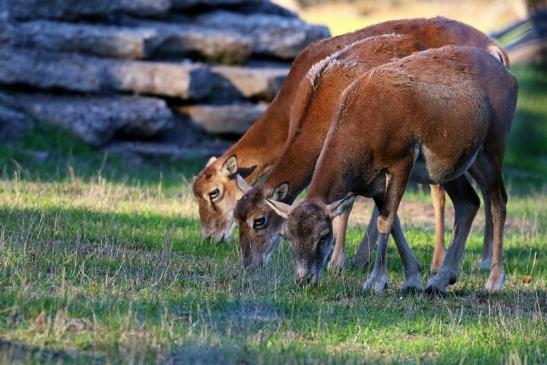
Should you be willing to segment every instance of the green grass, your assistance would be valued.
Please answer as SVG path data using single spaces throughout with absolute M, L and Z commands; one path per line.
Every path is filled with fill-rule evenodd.
M 511 133 L 506 160 L 506 164 L 512 167 L 516 167 L 543 177 L 547 177 L 547 69 L 538 67 L 532 67 L 516 66 L 512 71 L 519 81 L 519 95 L 517 112 Z
M 546 92 L 542 83 L 546 74 L 536 69 L 519 69 L 514 71 L 521 80 L 521 97 L 508 157 L 507 177 L 510 195 L 505 261 L 508 279 L 503 294 L 489 296 L 482 290 L 488 274 L 477 271 L 483 235 L 480 228 L 474 228 L 465 253 L 462 274 L 446 298 L 430 298 L 424 295 L 404 296 L 400 292 L 402 266 L 391 243 L 389 257 L 390 286 L 384 295 L 362 294 L 359 289 L 365 274 L 350 269 L 339 275 L 326 271 L 318 288 L 301 288 L 292 281 L 292 258 L 286 243 L 280 246 L 267 269 L 247 273 L 240 267 L 237 246 L 217 245 L 199 239 L 199 223 L 190 190 L 191 179 L 205 161 L 178 163 L 145 162 L 95 152 L 60 132 L 38 127 L 20 142 L 0 146 L 0 363 L 238 363 L 452 363 L 478 364 L 487 363 L 538 364 L 547 362 L 547 263 L 545 256 L 547 245 L 547 179 L 544 173 L 545 139 Z M 432 254 L 432 228 L 410 225 L 405 232 L 420 262 L 427 268 Z M 359 228 L 350 229 L 348 253 L 352 254 L 363 233 Z M 418 190 L 407 193 L 406 201 L 430 202 L 428 195 Z M 521 130 L 537 122 L 535 133 L 529 137 Z M 532 283 L 523 283 L 530 275 Z

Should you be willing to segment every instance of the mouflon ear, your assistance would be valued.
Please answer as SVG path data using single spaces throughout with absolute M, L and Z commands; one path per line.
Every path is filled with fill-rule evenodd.
M 228 177 L 232 176 L 237 173 L 238 167 L 237 161 L 237 157 L 234 155 L 225 160 L 225 161 L 222 166 L 221 171 L 221 172 L 224 176 Z
M 213 156 L 209 158 L 208 162 L 207 162 L 205 167 L 207 168 L 208 167 L 212 164 L 217 160 L 217 157 Z
M 354 202 L 357 197 L 358 196 L 354 194 L 350 194 L 344 198 L 327 205 L 327 209 L 328 215 L 332 218 L 333 218 L 347 211 L 352 207 Z
M 288 193 L 288 189 L 289 185 L 288 182 L 284 182 L 276 187 L 273 191 L 271 198 L 272 200 L 279 201 L 283 200 L 287 195 Z
M 248 183 L 246 181 L 240 174 L 236 174 L 236 184 L 243 194 L 245 194 L 250 190 L 252 189 L 252 186 Z
M 265 201 L 274 211 L 277 214 L 283 218 L 287 218 L 291 207 L 290 205 L 285 203 L 269 199 L 265 199 Z

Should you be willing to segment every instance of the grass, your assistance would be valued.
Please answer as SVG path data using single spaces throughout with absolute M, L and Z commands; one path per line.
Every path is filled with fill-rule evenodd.
M 72 177 L 51 182 L 3 178 L 0 188 L 2 195 L 0 245 L 3 255 L 0 271 L 0 324 L 1 332 L 0 359 L 11 360 L 115 363 L 120 362 L 148 363 L 158 360 L 188 362 L 295 363 L 386 362 L 453 362 L 477 363 L 507 361 L 514 356 L 528 363 L 545 362 L 546 265 L 544 260 L 546 212 L 518 198 L 510 204 L 510 216 L 521 216 L 538 224 L 537 232 L 507 232 L 506 267 L 509 278 L 505 293 L 490 297 L 481 290 L 487 275 L 477 272 L 481 236 L 477 229 L 470 240 L 460 281 L 446 299 L 433 299 L 426 296 L 402 296 L 397 289 L 401 282 L 401 266 L 392 248 L 389 258 L 392 286 L 384 296 L 364 295 L 358 291 L 364 275 L 352 270 L 339 275 L 327 272 L 321 287 L 302 290 L 292 282 L 291 257 L 285 244 L 266 270 L 247 274 L 240 268 L 236 248 L 202 241 L 198 237 L 199 226 L 188 194 L 162 190 L 157 186 L 113 182 L 101 176 Z M 414 226 L 406 232 L 421 262 L 427 263 L 431 255 L 431 232 Z M 349 236 L 353 250 L 362 232 L 353 228 Z M 531 284 L 523 284 L 522 278 L 531 275 Z
M 292 282 L 292 255 L 283 243 L 266 269 L 246 273 L 240 266 L 236 246 L 216 245 L 199 239 L 199 223 L 190 190 L 191 179 L 205 161 L 170 163 L 140 161 L 96 152 L 82 145 L 60 131 L 37 127 L 21 141 L 0 146 L 0 363 L 182 363 L 450 363 L 481 364 L 485 363 L 538 364 L 547 363 L 547 261 L 545 255 L 547 244 L 547 178 L 544 170 L 547 103 L 544 71 L 524 68 L 514 71 L 521 80 L 521 98 L 508 156 L 507 177 L 510 193 L 505 261 L 508 279 L 503 294 L 488 296 L 482 288 L 488 274 L 478 271 L 482 232 L 476 224 L 465 252 L 461 278 L 446 298 L 430 298 L 424 295 L 404 296 L 400 292 L 402 266 L 391 243 L 389 257 L 390 286 L 384 295 L 362 294 L 359 289 L 365 274 L 347 269 L 340 275 L 326 271 L 319 287 L 302 289 Z M 412 216 L 406 223 L 406 235 L 425 268 L 432 257 L 432 224 L 413 224 Z M 431 211 L 429 195 L 418 190 L 408 192 L 404 200 Z M 352 253 L 363 233 L 358 225 L 350 230 L 348 252 Z M 531 135 L 524 133 L 532 124 L 537 127 Z
M 506 163 L 510 165 L 543 177 L 547 176 L 547 69 L 538 67 L 530 67 L 518 66 L 513 68 L 513 72 L 519 81 L 519 96 L 517 113 L 511 134 L 506 159 Z M 524 156 L 532 156 L 529 158 L 521 158 Z

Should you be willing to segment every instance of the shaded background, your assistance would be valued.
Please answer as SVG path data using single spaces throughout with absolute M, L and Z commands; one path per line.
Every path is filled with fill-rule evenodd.
M 61 129 L 87 144 L 105 150 L 161 157 L 192 158 L 221 153 L 228 143 L 207 138 L 207 133 L 230 138 L 242 134 L 263 111 L 283 82 L 293 59 L 307 44 L 330 35 L 326 27 L 310 25 L 300 20 L 296 13 L 264 0 L 94 0 L 90 1 L 60 0 L 1 0 L 0 6 L 0 135 L 9 140 L 21 136 L 37 122 Z
M 0 0 L 0 137 L 12 144 L 39 128 L 39 135 L 60 129 L 95 149 L 139 158 L 182 159 L 202 158 L 220 154 L 235 141 L 264 110 L 276 93 L 288 72 L 291 62 L 302 49 L 312 42 L 330 35 L 337 35 L 390 19 L 418 17 L 446 16 L 468 23 L 489 34 L 504 46 L 509 54 L 514 72 L 521 81 L 519 107 L 508 155 L 508 164 L 537 173 L 546 174 L 545 163 L 546 148 L 545 98 L 546 22 L 545 1 L 429 0 L 386 1 L 310 0 L 278 0 L 274 3 L 265 0 L 144 0 L 136 2 L 96 0 L 85 2 L 70 0 Z
M 507 172 L 522 176 L 533 176 L 544 182 L 547 176 L 547 4 L 545 0 L 392 0 L 382 2 L 365 0 L 276 0 L 276 2 L 297 12 L 307 22 L 326 24 L 333 35 L 343 34 L 371 24 L 398 18 L 443 16 L 467 23 L 488 34 L 504 47 L 509 56 L 512 70 L 520 84 L 518 105 L 505 162 Z

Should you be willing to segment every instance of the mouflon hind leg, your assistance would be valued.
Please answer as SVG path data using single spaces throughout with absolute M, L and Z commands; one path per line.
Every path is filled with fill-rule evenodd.
M 493 224 L 491 200 L 488 185 L 488 178 L 483 170 L 479 166 L 481 158 L 479 155 L 478 162 L 469 169 L 470 174 L 477 183 L 480 188 L 483 197 L 485 220 L 482 254 L 479 268 L 482 271 L 488 271 L 491 269 L 492 261 L 493 239 Z
M 506 211 L 507 197 L 502 178 L 500 173 L 494 184 L 490 195 L 492 202 L 493 234 L 494 234 L 491 269 L 489 278 L 485 286 L 486 290 L 490 293 L 502 291 L 505 280 L 502 258 L 503 254 L 503 238 L 504 226 L 506 218 Z
M 435 242 L 433 255 L 430 270 L 430 272 L 434 274 L 438 272 L 446 254 L 446 250 L 444 240 L 445 202 L 445 191 L 439 183 L 435 185 L 430 185 L 435 217 Z
M 443 185 L 454 204 L 455 216 L 452 241 L 439 271 L 437 274 L 430 278 L 426 286 L 426 292 L 434 294 L 441 294 L 445 292 L 447 286 L 456 282 L 459 274 L 459 268 L 468 235 L 470 231 L 473 220 L 480 205 L 479 199 L 469 181 L 464 174 L 455 179 Z
M 504 226 L 506 218 L 506 205 L 508 200 L 502 177 L 502 166 L 501 159 L 491 158 L 485 156 L 481 156 L 478 160 L 478 166 L 484 173 L 487 180 L 485 185 L 491 202 L 491 208 L 493 227 L 493 240 L 491 270 L 485 289 L 490 293 L 494 293 L 502 290 L 505 282 L 505 277 L 502 259 L 503 255 L 503 242 Z

